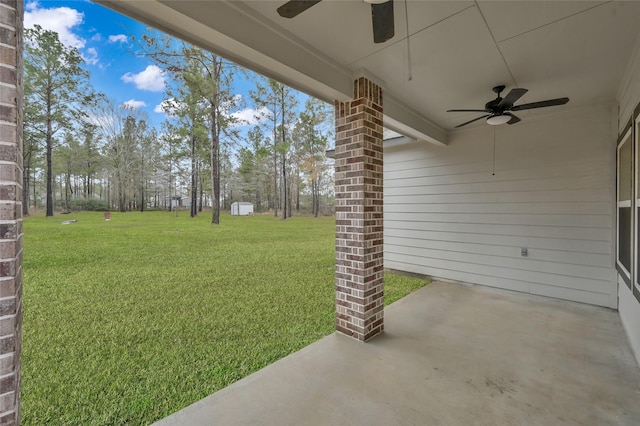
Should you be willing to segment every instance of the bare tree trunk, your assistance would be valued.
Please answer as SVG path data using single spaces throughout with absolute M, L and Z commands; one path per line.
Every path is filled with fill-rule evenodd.
M 140 183 L 140 204 L 139 208 L 140 212 L 144 212 L 146 200 L 145 199 L 146 184 L 145 161 L 144 150 L 141 157 L 141 169 L 140 167 L 141 173 L 140 180 L 139 185 Z
M 283 152 L 282 159 L 282 178 L 283 194 L 282 219 L 284 220 L 288 218 L 288 214 L 287 210 L 288 200 L 287 186 L 286 175 L 286 168 L 285 155 Z
M 283 220 L 287 219 L 291 213 L 290 205 L 289 210 L 287 213 L 290 197 L 287 188 L 286 163 L 286 152 L 284 148 L 286 147 L 286 141 L 285 118 L 285 103 L 284 90 L 281 86 L 281 122 L 282 142 L 283 146 L 282 157 L 282 171 L 283 193 L 284 197 L 283 202 Z
M 313 209 L 313 213 L 315 217 L 318 217 L 319 211 L 319 184 L 318 180 L 313 179 L 315 180 L 312 180 L 312 197 Z
M 277 168 L 277 154 L 276 147 L 277 145 L 274 138 L 274 182 L 273 201 L 274 213 L 274 217 L 278 217 L 278 176 L 279 174 Z
M 194 135 L 192 135 L 191 140 L 191 193 L 190 200 L 191 198 L 190 215 L 191 217 L 195 217 L 197 214 L 197 186 L 198 182 L 197 175 L 197 162 L 195 157 L 196 155 L 196 139 Z
M 118 204 L 118 210 L 121 212 L 126 212 L 127 208 L 126 201 L 125 186 L 122 178 L 118 170 L 116 173 L 117 196 Z
M 23 174 L 23 195 L 22 210 L 23 216 L 29 215 L 29 208 L 30 190 L 29 183 L 30 173 L 30 169 L 26 164 Z M 34 199 L 35 201 L 35 196 Z
M 143 178 L 143 180 L 140 193 L 140 212 L 144 212 L 146 200 L 145 199 L 145 188 L 146 184 Z
M 219 168 L 219 138 L 216 105 L 212 105 L 211 113 L 212 115 L 212 122 L 211 131 L 212 135 L 211 148 L 211 166 L 212 170 L 211 174 L 212 186 L 212 224 L 220 224 L 220 188 L 219 175 L 220 177 Z
M 203 210 L 204 190 L 204 179 L 202 173 L 199 172 L 199 194 L 198 199 L 199 197 L 198 204 L 198 211 L 200 214 Z M 199 169 L 201 169 L 201 165 L 199 165 Z
M 292 217 L 293 207 L 293 188 L 291 182 L 289 184 L 288 207 L 288 211 L 289 217 Z
M 300 185 L 299 170 L 296 174 L 297 183 L 296 186 L 296 210 L 298 214 L 300 211 Z
M 68 169 L 67 172 L 64 176 L 63 178 L 65 182 L 65 211 L 68 212 L 70 211 L 69 202 L 70 197 L 70 193 L 73 194 L 73 190 L 71 184 L 71 173 Z
M 53 179 L 52 156 L 52 147 L 53 141 L 51 125 L 51 121 L 49 119 L 47 122 L 46 149 L 47 178 L 46 187 L 46 216 L 49 217 L 53 216 Z
M 32 185 L 33 187 L 33 195 L 34 205 L 33 203 L 34 210 L 37 210 L 37 199 L 36 186 L 35 173 L 34 173 Z

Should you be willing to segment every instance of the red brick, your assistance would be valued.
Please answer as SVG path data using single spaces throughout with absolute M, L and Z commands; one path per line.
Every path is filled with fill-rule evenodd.
M 5 46 L 0 46 L 0 66 L 4 65 L 10 67 L 15 67 L 16 63 L 16 49 Z
M 21 300 L 22 288 L 22 258 L 21 187 L 22 173 L 21 169 L 22 153 L 22 73 L 23 69 L 22 54 L 22 21 L 24 2 L 16 0 L 2 0 L 0 11 L 0 81 L 3 85 L 0 98 L 0 158 L 3 162 L 0 166 L 0 178 L 5 184 L 0 189 L 0 218 L 12 223 L 0 223 L 0 239 L 5 240 L 0 247 L 0 302 L 0 352 L 2 356 L 0 364 L 0 420 L 0 425 L 15 425 L 19 422 L 20 403 L 19 399 L 22 308 Z
M 378 86 L 364 78 L 359 78 L 354 83 L 354 100 L 346 103 L 335 102 L 336 132 L 339 136 L 336 141 L 336 321 L 336 329 L 359 340 L 365 340 L 383 330 L 383 275 L 379 272 L 384 268 L 382 247 L 369 248 L 370 244 L 378 246 L 382 241 L 382 221 L 377 219 L 382 219 L 383 192 L 382 177 L 382 91 Z

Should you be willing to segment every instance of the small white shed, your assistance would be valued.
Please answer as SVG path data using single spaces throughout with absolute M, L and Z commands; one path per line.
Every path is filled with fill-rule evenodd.
M 249 202 L 235 202 L 231 204 L 231 215 L 241 215 L 239 216 L 246 215 L 252 215 L 253 213 L 253 204 Z

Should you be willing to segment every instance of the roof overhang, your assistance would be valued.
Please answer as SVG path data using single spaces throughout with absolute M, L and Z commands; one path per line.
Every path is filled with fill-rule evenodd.
M 280 18 L 275 10 L 287 0 L 217 0 L 96 0 L 101 4 L 222 56 L 243 66 L 328 102 L 351 100 L 354 79 L 363 75 L 382 85 L 384 92 L 384 125 L 413 139 L 443 145 L 456 125 L 474 118 L 477 114 L 446 113 L 449 108 L 480 108 L 494 96 L 490 89 L 499 84 L 530 89 L 519 102 L 523 103 L 568 96 L 573 107 L 614 99 L 639 31 L 640 2 L 604 1 L 512 1 L 497 2 L 479 0 L 394 2 L 396 35 L 386 43 L 375 45 L 371 39 L 370 5 L 361 1 L 322 1 L 293 19 Z M 538 111 L 523 111 L 523 120 Z M 486 125 L 483 120 L 468 127 Z

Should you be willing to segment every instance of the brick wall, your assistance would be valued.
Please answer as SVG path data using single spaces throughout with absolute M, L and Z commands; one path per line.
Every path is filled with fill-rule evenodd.
M 18 425 L 20 417 L 20 359 L 22 312 L 21 298 L 22 290 L 22 220 L 21 216 L 22 148 L 22 34 L 23 0 L 0 0 L 0 425 Z
M 383 126 L 382 89 L 365 78 L 360 78 L 354 82 L 354 99 L 349 102 L 336 102 L 335 194 L 336 198 L 336 329 L 361 341 L 365 341 L 383 331 L 384 288 L 383 271 L 383 154 L 382 144 Z

